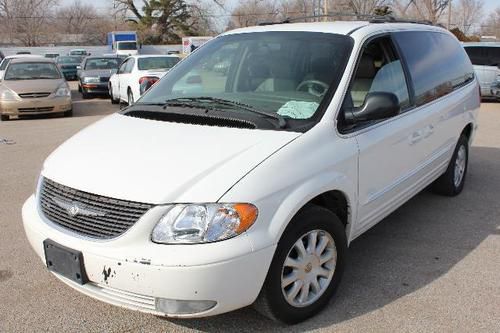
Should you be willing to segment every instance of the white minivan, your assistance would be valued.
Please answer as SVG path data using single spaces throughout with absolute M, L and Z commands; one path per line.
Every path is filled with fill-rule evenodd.
M 234 30 L 218 36 L 179 63 L 134 104 L 87 127 L 60 146 L 45 161 L 35 194 L 25 202 L 22 212 L 25 230 L 33 249 L 56 277 L 84 294 L 118 306 L 164 316 L 190 318 L 220 314 L 252 304 L 265 315 L 290 324 L 309 318 L 326 306 L 339 285 L 346 262 L 348 244 L 430 184 L 436 192 L 453 197 L 462 191 L 480 103 L 479 87 L 469 58 L 455 37 L 442 28 L 421 24 L 378 22 L 350 22 L 275 24 Z M 225 71 L 217 69 L 222 60 L 227 64 Z

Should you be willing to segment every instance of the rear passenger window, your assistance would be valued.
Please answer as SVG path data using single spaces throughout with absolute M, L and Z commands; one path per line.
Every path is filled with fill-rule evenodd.
M 474 77 L 472 65 L 467 55 L 461 46 L 455 38 L 447 34 L 436 32 L 399 32 L 394 35 L 406 60 L 413 83 L 415 91 L 415 104 L 418 106 L 427 103 L 447 94 L 454 90 L 471 81 Z

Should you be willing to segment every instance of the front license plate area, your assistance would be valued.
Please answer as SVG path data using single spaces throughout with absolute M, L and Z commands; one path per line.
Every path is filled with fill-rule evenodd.
M 82 285 L 88 282 L 88 279 L 85 272 L 82 252 L 74 250 L 61 245 L 49 239 L 43 241 L 46 262 L 48 269 Z

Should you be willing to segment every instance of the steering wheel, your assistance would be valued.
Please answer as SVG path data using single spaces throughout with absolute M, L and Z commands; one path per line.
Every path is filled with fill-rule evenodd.
M 318 80 L 304 80 L 306 81 L 302 81 L 297 87 L 296 90 L 299 91 L 303 91 L 307 92 L 312 95 L 317 97 L 321 97 L 326 94 L 327 91 L 329 87 L 328 84 Z M 305 88 L 307 89 L 302 89 Z

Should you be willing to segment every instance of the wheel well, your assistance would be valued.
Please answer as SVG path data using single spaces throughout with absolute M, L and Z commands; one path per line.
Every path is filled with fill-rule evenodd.
M 347 199 L 345 195 L 341 192 L 336 190 L 332 190 L 321 194 L 317 196 L 308 202 L 308 204 L 313 204 L 327 209 L 336 214 L 338 218 L 342 221 L 344 227 L 347 226 L 348 222 L 349 208 Z
M 465 135 L 468 139 L 469 141 L 470 139 L 472 134 L 473 128 L 473 127 L 472 123 L 469 123 L 463 130 L 461 134 L 461 135 Z

